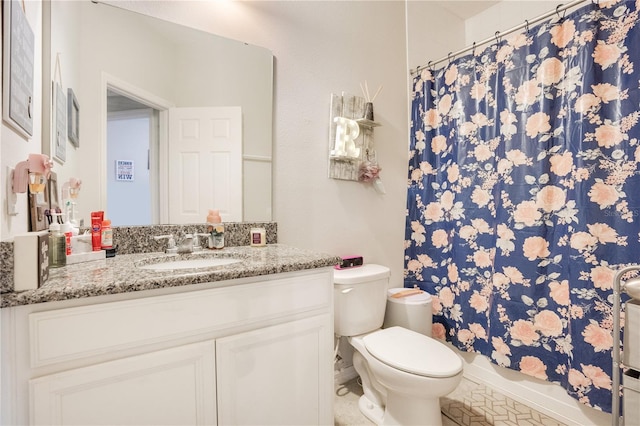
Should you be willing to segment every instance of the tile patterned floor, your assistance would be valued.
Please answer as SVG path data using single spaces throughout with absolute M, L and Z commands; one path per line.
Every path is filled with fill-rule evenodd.
M 564 424 L 506 396 L 486 386 L 465 380 L 457 390 L 441 399 L 441 406 L 443 414 L 460 426 L 520 426 L 524 425 L 547 426 L 564 426 Z
M 455 391 L 441 399 L 443 426 L 564 426 L 564 424 L 534 410 L 529 407 L 511 399 L 494 390 L 483 385 L 472 382 L 464 378 L 460 385 Z M 335 402 L 335 426 L 372 425 L 359 411 L 357 400 L 363 392 L 355 379 L 345 384 L 337 387 Z

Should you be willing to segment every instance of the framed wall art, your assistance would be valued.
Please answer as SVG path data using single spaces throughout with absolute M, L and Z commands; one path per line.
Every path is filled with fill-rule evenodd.
M 53 107 L 54 113 L 52 151 L 54 159 L 63 164 L 66 160 L 67 123 L 67 97 L 60 83 L 53 82 Z
M 67 92 L 67 105 L 68 137 L 73 146 L 77 148 L 79 147 L 79 104 L 75 95 L 75 94 L 70 87 Z
M 34 33 L 29 24 L 24 9 L 26 3 L 14 0 L 2 1 L 3 13 L 2 37 L 3 41 L 3 61 L 2 65 L 3 85 L 3 120 L 22 136 L 28 139 L 33 135 L 34 83 L 34 68 L 35 38 Z
M 60 202 L 59 193 L 58 189 L 57 174 L 51 171 L 50 177 L 48 181 L 48 194 L 49 208 L 51 212 L 62 213 Z M 62 223 L 62 218 L 61 216 L 59 222 Z

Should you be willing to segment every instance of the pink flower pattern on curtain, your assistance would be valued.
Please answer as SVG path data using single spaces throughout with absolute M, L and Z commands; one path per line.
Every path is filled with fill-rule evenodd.
M 434 295 L 434 336 L 448 340 L 462 350 L 484 354 L 496 364 L 563 386 L 570 395 L 587 405 L 611 412 L 612 282 L 616 269 L 640 261 L 640 28 L 638 13 L 639 1 L 601 1 L 510 36 L 481 51 L 453 60 L 441 70 L 424 69 L 413 79 L 405 252 L 405 287 L 416 285 Z

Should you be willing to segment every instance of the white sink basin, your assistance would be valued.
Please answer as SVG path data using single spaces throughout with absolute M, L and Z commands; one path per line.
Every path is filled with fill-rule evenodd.
M 150 264 L 139 266 L 140 269 L 143 269 L 155 271 L 162 271 L 186 269 L 195 269 L 216 267 L 228 265 L 242 261 L 240 259 L 226 258 L 207 257 L 205 258 L 199 258 L 183 260 L 171 260 L 159 263 Z

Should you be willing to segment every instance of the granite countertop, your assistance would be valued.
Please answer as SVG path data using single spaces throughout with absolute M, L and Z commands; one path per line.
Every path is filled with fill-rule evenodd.
M 186 255 L 171 255 L 163 253 L 152 253 L 120 255 L 107 259 L 80 263 L 50 270 L 50 277 L 46 284 L 38 289 L 1 294 L 0 308 L 121 293 L 180 286 L 304 270 L 336 265 L 339 261 L 339 257 L 277 244 L 270 244 L 263 247 L 240 246 Z M 171 258 L 178 260 L 207 256 L 242 259 L 239 263 L 207 268 L 172 270 L 162 272 L 142 269 L 138 266 L 159 262 Z

